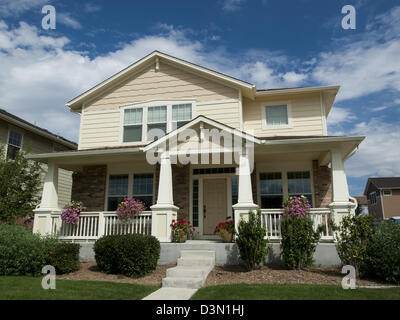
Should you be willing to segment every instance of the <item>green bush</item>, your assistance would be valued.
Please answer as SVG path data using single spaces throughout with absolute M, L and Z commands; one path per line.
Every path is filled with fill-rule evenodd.
M 368 274 L 376 277 L 384 281 L 392 283 L 400 284 L 400 224 L 396 224 L 391 222 L 386 222 L 376 227 L 375 231 L 371 236 L 367 249 L 366 260 L 366 267 Z
M 265 237 L 266 233 L 266 229 L 262 227 L 261 218 L 261 212 L 259 209 L 256 214 L 250 210 L 249 217 L 248 221 L 242 220 L 239 222 L 238 231 L 238 235 L 235 241 L 238 247 L 240 257 L 248 270 L 251 270 L 258 266 L 262 262 L 263 262 L 269 250 L 268 243 L 269 242 Z
M 129 235 L 111 235 L 100 238 L 94 245 L 95 259 L 98 267 L 102 272 L 112 274 L 122 274 L 134 278 L 143 276 L 154 270 L 155 270 L 160 253 L 160 243 L 155 237 L 146 235 L 134 234 Z
M 341 260 L 344 265 L 351 265 L 355 267 L 357 277 L 364 274 L 365 268 L 365 263 L 367 256 L 367 248 L 369 245 L 371 237 L 373 233 L 373 228 L 371 224 L 373 220 L 373 216 L 347 216 L 342 219 L 340 226 L 334 226 L 334 230 L 338 232 L 338 239 L 336 245 L 337 252 Z
M 48 237 L 43 238 L 38 235 L 32 233 L 30 229 L 24 226 L 8 225 L 0 225 L 0 275 L 30 275 L 35 276 L 41 274 L 42 267 L 49 263 L 48 262 L 49 252 L 58 245 L 58 240 L 54 238 Z
M 299 269 L 313 265 L 313 256 L 320 237 L 320 230 L 314 231 L 313 222 L 310 216 L 299 217 L 295 216 L 291 217 L 287 216 L 281 219 L 281 253 L 286 267 L 290 269 Z
M 73 272 L 79 270 L 79 255 L 80 245 L 72 243 L 60 243 L 50 250 L 48 258 L 48 264 L 54 266 L 57 274 L 63 274 Z

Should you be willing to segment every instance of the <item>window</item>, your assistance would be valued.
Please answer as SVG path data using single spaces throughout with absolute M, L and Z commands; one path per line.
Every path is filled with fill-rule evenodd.
M 289 126 L 289 122 L 288 107 L 287 105 L 277 105 L 273 106 L 266 106 L 265 109 L 265 122 L 264 127 L 270 128 L 273 127 L 285 127 Z
M 376 194 L 377 193 L 373 192 L 369 194 L 369 200 L 371 205 L 375 205 L 377 202 Z
M 384 189 L 383 191 L 383 195 L 386 196 L 392 196 L 392 190 L 390 189 Z
M 137 142 L 142 141 L 142 129 L 143 123 L 142 125 L 143 115 L 143 108 L 134 108 L 130 109 L 124 109 L 124 117 L 123 142 Z
M 192 118 L 192 105 L 190 104 L 181 104 L 177 105 L 173 105 L 172 108 L 172 130 L 176 129 L 180 127 L 189 122 Z
M 134 174 L 133 179 L 133 198 L 136 199 L 140 200 L 145 203 L 146 207 L 146 209 L 149 209 L 153 204 L 153 174 Z
M 149 107 L 147 111 L 147 141 L 153 141 L 165 135 L 167 131 L 167 106 L 156 106 L 154 107 Z
M 211 174 L 223 174 L 234 173 L 236 172 L 236 168 L 234 167 L 219 167 L 217 168 L 205 168 L 193 169 L 193 173 L 194 175 Z
M 14 160 L 18 151 L 21 149 L 22 143 L 22 134 L 19 133 L 11 130 L 10 129 L 9 133 L 7 149 L 7 158 L 13 159 Z
M 128 197 L 128 175 L 110 175 L 109 177 L 108 192 L 108 201 L 107 210 L 110 211 L 115 211 L 117 208 L 119 203 L 123 201 L 124 201 L 124 199 Z
M 291 196 L 299 196 L 303 195 L 308 198 L 310 204 L 312 205 L 313 202 L 312 199 L 311 180 L 309 171 L 305 171 L 303 172 L 289 172 L 287 173 L 288 185 L 288 195 Z
M 198 227 L 199 225 L 199 181 L 196 179 L 193 180 L 192 191 L 192 217 L 193 227 Z
M 231 187 L 232 201 L 232 205 L 237 204 L 238 200 L 238 178 L 236 177 L 232 177 L 231 182 Z
M 283 199 L 282 176 L 280 172 L 276 172 L 274 173 L 260 173 L 260 186 L 261 204 L 261 208 L 282 208 Z

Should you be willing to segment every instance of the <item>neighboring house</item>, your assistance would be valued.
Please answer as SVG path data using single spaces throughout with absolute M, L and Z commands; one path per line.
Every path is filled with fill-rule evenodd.
M 400 216 L 400 177 L 384 177 L 382 178 L 369 178 L 365 187 L 364 194 L 368 199 L 368 208 L 369 214 L 373 215 L 377 220 L 391 219 L 391 217 Z
M 36 211 L 35 231 L 43 233 L 60 229 L 58 196 L 51 182 L 56 180 L 56 167 L 73 171 L 72 200 L 81 200 L 89 213 L 81 216 L 81 230 L 73 234 L 63 230 L 65 239 L 95 239 L 102 235 L 115 232 L 115 209 L 124 198 L 131 197 L 144 201 L 149 209 L 133 222 L 137 232 L 151 233 L 166 242 L 171 240 L 170 224 L 173 218 L 190 220 L 196 229 L 196 238 L 213 239 L 214 227 L 228 216 L 234 216 L 236 223 L 251 210 L 261 207 L 269 238 L 279 238 L 279 216 L 282 203 L 288 196 L 303 195 L 308 198 L 318 222 L 326 225 L 326 239 L 333 239 L 328 223 L 330 214 L 336 222 L 344 215 L 354 211 L 356 202 L 350 197 L 343 162 L 355 152 L 364 137 L 354 136 L 327 136 L 327 118 L 340 86 L 309 87 L 257 90 L 255 85 L 156 51 L 147 56 L 68 102 L 66 107 L 81 116 L 78 150 L 73 152 L 45 153 L 30 158 L 49 164 L 48 184 L 43 193 L 41 208 Z M 237 143 L 227 147 L 229 139 L 218 139 L 208 144 L 210 130 L 219 133 L 225 133 Z M 211 164 L 214 156 L 221 156 L 221 164 Z M 176 157 L 187 155 L 186 161 L 176 163 Z M 224 154 L 234 154 L 235 161 L 225 159 Z M 152 156 L 159 157 L 159 163 L 154 162 Z M 195 135 L 182 137 L 189 131 Z M 154 135 L 156 128 L 163 133 Z
M 369 214 L 368 211 L 368 201 L 366 196 L 355 196 L 353 197 L 357 200 L 358 206 L 356 212 L 359 216 L 365 216 Z
M 34 154 L 58 152 L 63 152 L 77 149 L 77 144 L 26 121 L 0 108 L 0 147 L 4 148 L 5 156 L 14 159 L 17 152 L 21 150 L 28 153 Z M 60 168 L 58 175 L 58 187 L 59 201 L 58 205 L 62 207 L 71 200 L 72 172 Z M 48 167 L 43 164 L 43 180 Z M 42 195 L 42 187 L 39 194 Z

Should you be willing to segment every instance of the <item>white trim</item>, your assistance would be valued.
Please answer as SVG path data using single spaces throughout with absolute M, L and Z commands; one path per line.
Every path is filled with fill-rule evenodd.
M 198 102 L 197 103 L 198 106 L 208 105 L 223 104 L 230 103 L 234 103 L 240 101 L 237 99 L 223 99 L 221 100 L 214 100 Z
M 87 115 L 104 114 L 114 113 L 118 113 L 121 111 L 118 109 L 109 109 L 105 110 L 91 111 L 86 111 L 84 114 Z M 83 111 L 82 114 L 83 115 Z
M 335 91 L 336 95 L 340 88 L 340 86 L 321 86 L 319 87 L 313 87 L 293 88 L 280 89 L 265 91 L 257 91 L 256 93 L 256 97 L 270 96 L 286 94 L 305 93 L 318 91 Z
M 82 130 L 83 122 L 83 118 L 85 114 L 84 108 L 85 110 L 85 104 L 83 104 L 82 109 L 80 116 L 79 130 L 78 143 L 78 150 L 80 150 L 81 143 L 82 141 Z
M 292 108 L 291 101 L 282 101 L 264 102 L 260 103 L 261 107 L 261 113 L 262 129 L 265 130 L 275 130 L 282 129 L 293 128 L 292 113 Z M 280 105 L 286 105 L 287 108 L 288 124 L 282 125 L 268 125 L 266 120 L 266 107 L 278 106 L 282 106 Z
M 8 149 L 9 144 L 10 132 L 12 131 L 21 135 L 21 144 L 19 148 L 19 151 L 23 150 L 24 137 L 24 133 L 21 129 L 16 127 L 17 126 L 12 125 L 8 125 L 8 129 L 7 136 L 5 152 L 5 159 L 7 159 Z M 15 147 L 18 147 L 14 145 L 12 145 Z
M 382 192 L 383 196 L 392 196 L 392 191 L 393 190 L 389 189 L 385 188 L 387 189 L 382 189 Z M 389 194 L 385 194 L 385 191 L 389 191 Z
M 320 92 L 320 98 L 321 116 L 323 132 L 323 135 L 327 136 L 328 135 L 327 126 L 327 120 L 325 110 L 325 104 L 323 102 L 322 96 L 322 92 Z
M 239 128 L 241 130 L 243 130 L 243 109 L 242 96 L 241 89 L 238 89 L 239 101 L 238 99 L 239 105 L 239 119 L 240 123 Z

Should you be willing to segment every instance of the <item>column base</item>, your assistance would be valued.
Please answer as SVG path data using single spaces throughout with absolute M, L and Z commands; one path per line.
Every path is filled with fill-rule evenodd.
M 237 233 L 240 220 L 242 220 L 242 219 L 246 221 L 248 220 L 248 217 L 249 211 L 257 211 L 258 207 L 259 206 L 253 203 L 238 203 L 232 206 L 233 210 L 234 208 L 234 213 L 235 229 Z
M 51 215 L 57 214 L 60 215 L 62 210 L 63 209 L 57 208 L 38 208 L 34 210 L 34 214 L 33 233 L 37 233 L 41 235 L 47 235 L 51 234 L 52 228 L 52 222 Z
M 152 214 L 152 228 L 151 232 L 152 236 L 156 237 L 160 242 L 171 242 L 172 240 L 171 226 L 172 220 L 177 220 L 177 212 L 179 208 L 171 204 L 157 204 L 150 207 Z

